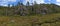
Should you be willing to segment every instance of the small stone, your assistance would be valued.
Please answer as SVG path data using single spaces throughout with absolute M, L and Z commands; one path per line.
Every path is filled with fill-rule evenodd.
M 10 21 L 14 23 L 15 21 L 16 20 L 12 20 Z
M 42 13 L 44 15 L 47 13 Z

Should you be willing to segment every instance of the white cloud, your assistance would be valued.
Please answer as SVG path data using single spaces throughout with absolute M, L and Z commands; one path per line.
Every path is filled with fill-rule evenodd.
M 44 3 L 44 0 L 35 0 L 38 4 L 43 3 Z
M 37 4 L 44 3 L 44 0 L 31 0 L 26 0 L 26 4 L 27 2 L 28 1 L 31 3 L 33 2 L 34 4 L 34 1 L 38 2 L 37 3 Z
M 16 0 L 8 0 L 8 2 L 16 2 Z
M 8 1 L 4 0 L 1 0 L 0 5 L 1 6 L 7 6 Z
M 3 3 L 7 3 L 9 1 L 4 0 L 0 0 L 2 4 Z
M 16 2 L 16 0 L 0 0 L 2 2 L 7 2 L 5 3 L 10 2 Z
M 55 4 L 60 6 L 60 0 L 56 0 L 56 3 Z
M 56 0 L 56 2 L 60 2 L 60 0 Z
M 25 0 L 27 1 L 25 2 L 29 1 L 31 4 L 31 1 L 34 1 L 32 2 L 36 1 L 38 3 L 36 4 L 44 3 L 44 0 Z
M 9 3 L 7 2 L 0 2 L 1 3 Z
M 31 0 L 27 0 L 25 1 L 29 1 Z
M 0 6 L 8 6 L 8 4 L 5 4 L 1 3 Z M 10 7 L 12 6 L 11 4 Z
M 17 1 L 15 0 L 0 0 L 0 5 L 3 6 L 7 6 L 8 2 L 12 2 L 12 3 Z
M 0 6 L 7 6 L 7 4 L 5 4 L 1 3 Z
M 60 6 L 60 3 L 57 3 L 55 4 Z

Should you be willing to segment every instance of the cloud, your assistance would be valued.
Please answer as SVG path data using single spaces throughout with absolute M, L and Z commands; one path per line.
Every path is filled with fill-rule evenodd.
M 7 3 L 9 1 L 4 0 L 0 0 L 0 3 Z
M 15 0 L 0 0 L 0 6 L 6 6 L 11 2 L 12 3 L 17 1 Z
M 1 6 L 7 6 L 8 1 L 2 0 L 1 0 L 0 5 Z
M 2 5 L 7 6 L 7 4 L 12 3 L 19 1 L 20 0 L 0 0 L 0 5 L 4 6 Z M 44 1 L 47 1 L 45 0 L 22 0 L 25 5 L 27 2 L 28 1 L 31 3 L 35 1 L 38 3 L 36 4 L 44 3 L 48 3 Z M 56 0 L 55 4 L 60 5 L 60 0 Z M 55 0 L 46 0 L 52 2 Z
M 16 0 L 8 0 L 8 2 L 16 2 Z
M 44 3 L 44 0 L 34 0 L 38 3 L 36 4 Z
M 16 0 L 0 0 L 2 2 L 16 2 Z
M 56 0 L 56 2 L 60 2 L 60 0 Z
M 55 4 L 60 6 L 60 3 L 55 3 Z
M 60 6 L 60 0 L 56 0 L 56 3 L 55 4 Z
M 31 0 L 27 0 L 25 1 L 29 1 Z
M 1 3 L 0 6 L 7 6 L 7 4 L 5 4 Z

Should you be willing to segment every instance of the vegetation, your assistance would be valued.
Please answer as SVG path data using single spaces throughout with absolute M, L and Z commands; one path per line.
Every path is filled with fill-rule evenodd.
M 24 3 L 17 2 L 19 3 L 15 6 L 16 5 L 12 4 L 13 6 L 11 8 L 9 3 L 8 6 L 9 7 L 0 6 L 0 26 L 60 26 L 60 6 L 53 4 L 37 4 L 35 1 L 33 5 L 33 2 L 32 5 L 28 5 L 30 4 L 28 1 L 26 5 L 22 4 Z
M 53 14 L 49 14 L 41 16 L 38 15 L 34 16 L 0 16 L 0 26 L 60 26 L 60 13 L 55 13 Z
M 23 15 L 27 16 L 25 15 L 33 15 L 40 14 L 44 14 L 45 12 L 45 14 L 58 13 L 60 12 L 60 6 L 53 4 L 36 4 L 36 1 L 34 5 L 33 2 L 31 7 L 29 4 L 29 2 L 27 2 L 27 6 L 23 5 L 23 4 L 18 2 L 17 6 L 14 6 L 14 3 L 12 7 L 11 8 L 9 3 L 8 6 L 9 7 L 6 7 L 0 6 L 0 15 L 21 15 L 19 16 Z

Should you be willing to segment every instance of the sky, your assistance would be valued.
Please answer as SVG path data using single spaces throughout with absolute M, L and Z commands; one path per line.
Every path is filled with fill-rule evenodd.
M 17 4 L 17 2 L 23 2 L 23 4 L 26 4 L 27 2 L 28 1 L 31 3 L 35 1 L 36 1 L 38 5 L 39 4 L 43 3 L 48 4 L 53 3 L 60 6 L 60 0 L 4 0 L 0 0 L 0 6 L 7 6 L 9 3 L 12 7 L 12 4 Z

